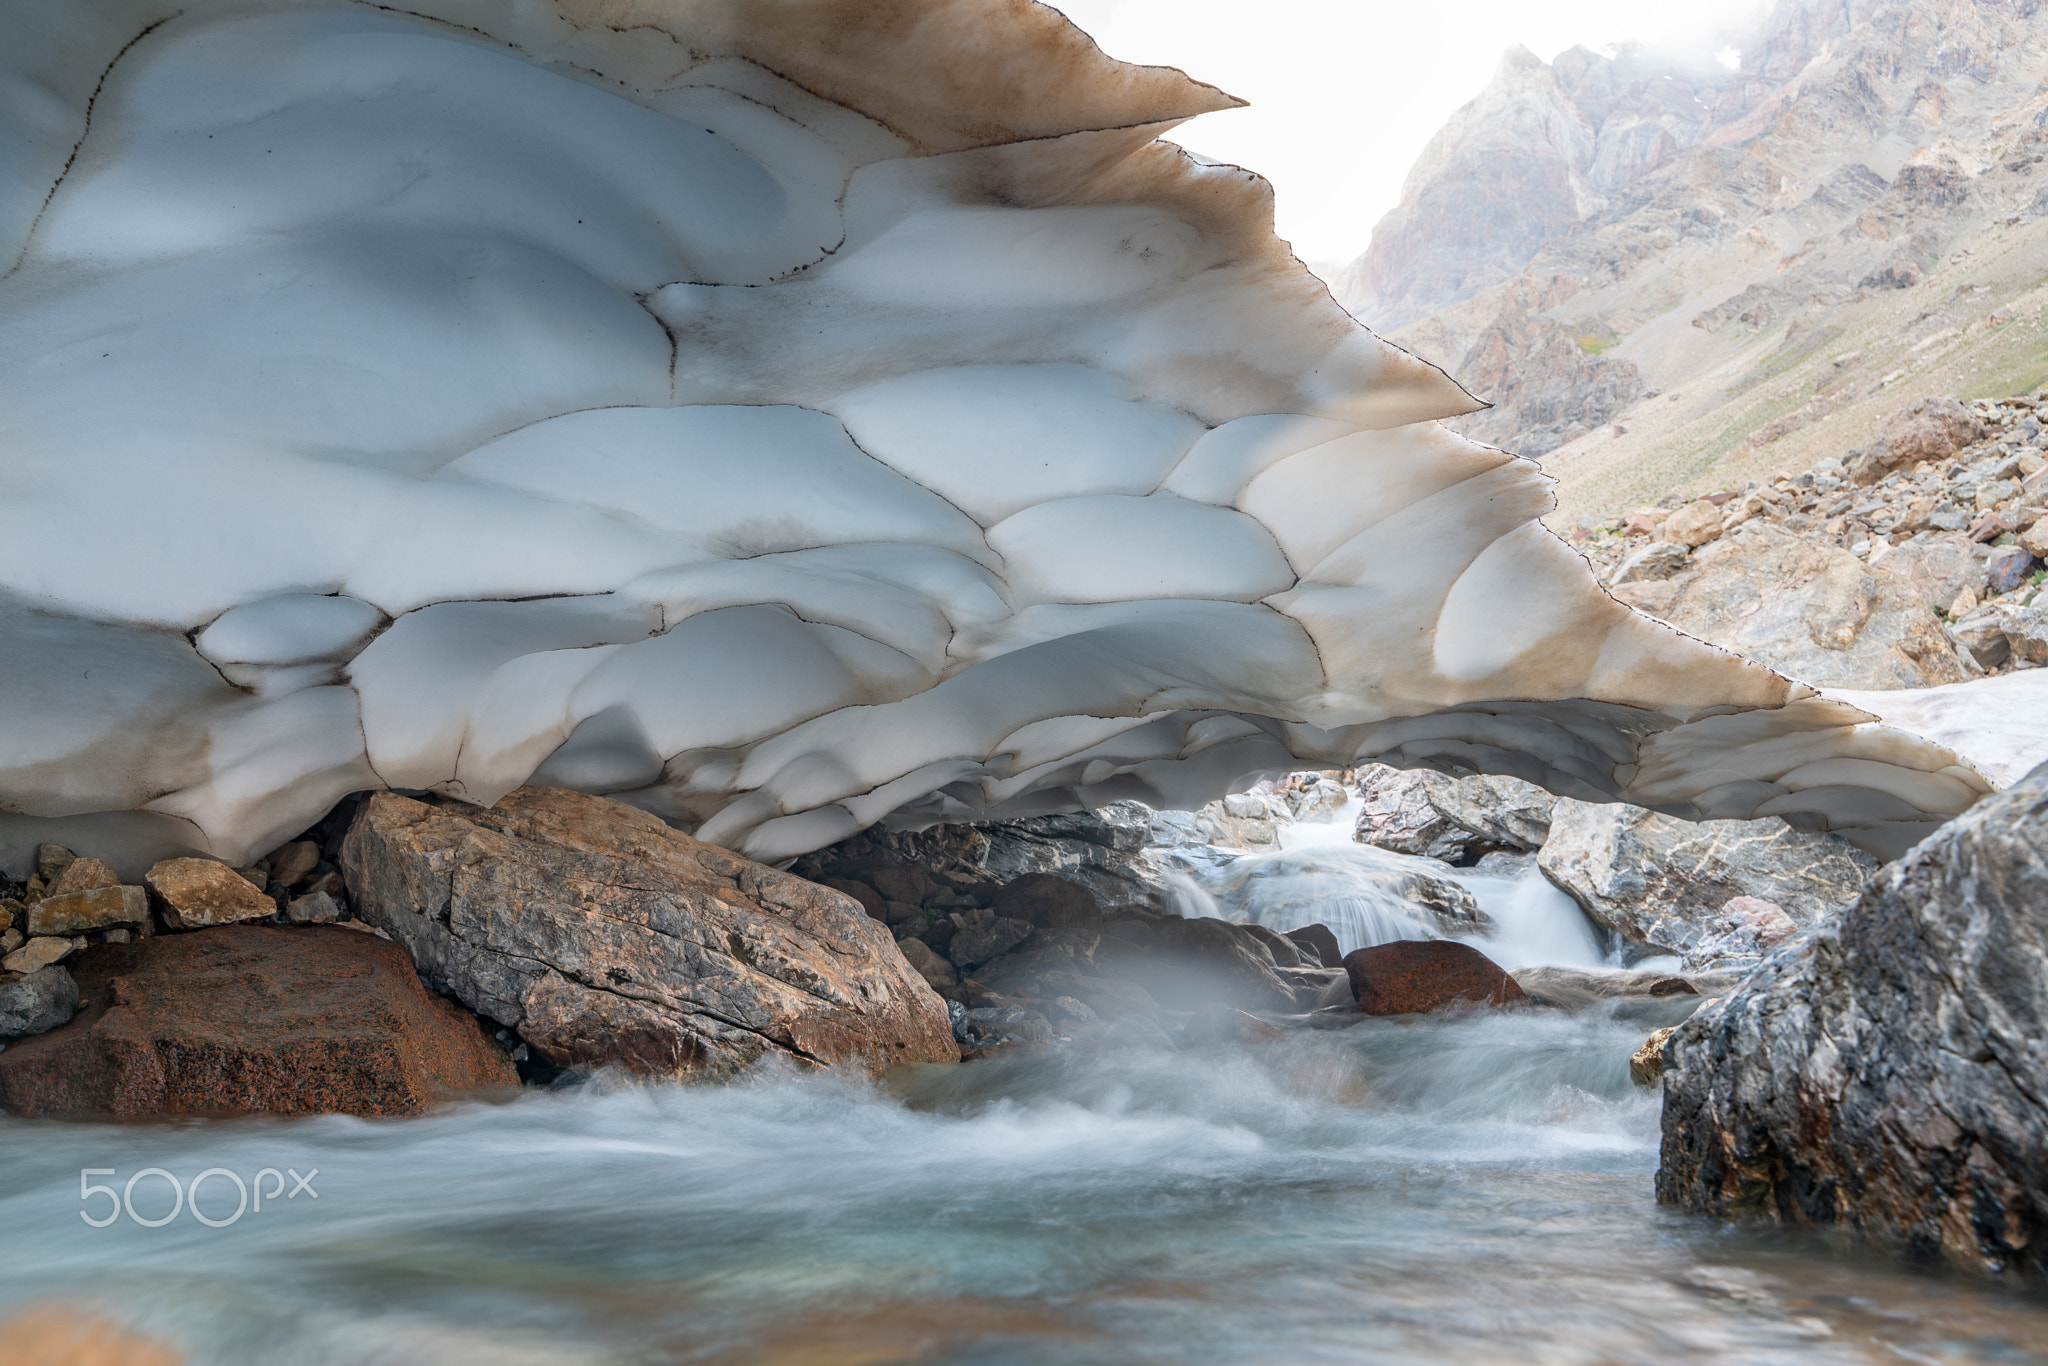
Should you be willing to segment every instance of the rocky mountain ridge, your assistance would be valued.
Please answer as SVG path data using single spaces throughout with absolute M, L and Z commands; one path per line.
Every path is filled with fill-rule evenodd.
M 2048 299 L 2048 188 L 2035 184 L 2048 142 L 2048 17 L 2038 3 L 1988 0 L 1784 0 L 1745 49 L 1741 72 L 1717 89 L 1690 143 L 1651 163 L 1581 218 L 1562 222 L 1513 275 L 1466 294 L 1432 284 L 1456 273 L 1416 243 L 1455 242 L 1448 215 L 1559 223 L 1558 197 L 1496 179 L 1480 193 L 1476 163 L 1455 147 L 1458 121 L 1545 84 L 1564 90 L 1579 58 L 1564 53 L 1544 76 L 1510 60 L 1496 86 L 1454 120 L 1413 173 L 1406 197 L 1337 288 L 1346 302 L 1399 343 L 1443 366 L 1495 406 L 1452 424 L 1475 438 L 1539 457 L 1559 482 L 1562 522 L 1614 514 L 1667 493 L 1712 493 L 1864 445 L 1889 412 L 1925 393 L 1989 399 L 2034 389 L 2048 373 L 2041 312 Z M 1554 165 L 1563 143 L 1501 126 L 1494 164 Z M 1498 264 L 1468 253 L 1465 281 Z M 1409 279 L 1405 294 L 1373 282 Z M 1412 305 L 1445 300 L 1424 318 Z

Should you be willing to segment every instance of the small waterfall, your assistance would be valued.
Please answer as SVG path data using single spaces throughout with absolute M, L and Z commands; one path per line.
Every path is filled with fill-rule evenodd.
M 1496 926 L 1492 935 L 1462 937 L 1509 970 L 1540 966 L 1591 968 L 1618 965 L 1618 961 L 1606 952 L 1595 930 L 1575 900 L 1552 884 L 1538 869 L 1533 854 L 1511 859 L 1485 860 L 1491 867 L 1446 870 L 1472 893 Z
M 1446 879 L 1450 871 L 1445 865 L 1357 844 L 1310 844 L 1269 853 L 1247 854 L 1229 861 L 1208 874 L 1206 889 L 1223 918 L 1258 924 L 1282 933 L 1318 921 L 1330 927 L 1343 951 L 1400 940 L 1442 937 L 1433 915 L 1416 902 L 1413 891 L 1419 877 Z
M 1578 905 L 1543 876 L 1531 855 L 1493 855 L 1471 870 L 1355 843 L 1354 834 L 1362 801 L 1354 794 L 1344 806 L 1321 820 L 1296 822 L 1280 828 L 1278 850 L 1240 855 L 1165 876 L 1175 909 L 1184 916 L 1211 916 L 1261 925 L 1282 933 L 1314 922 L 1329 925 L 1344 952 L 1394 941 L 1445 937 L 1435 916 L 1415 895 L 1422 880 L 1456 881 L 1472 893 L 1495 926 L 1489 935 L 1457 935 L 1509 969 L 1543 966 L 1598 968 L 1617 964 Z

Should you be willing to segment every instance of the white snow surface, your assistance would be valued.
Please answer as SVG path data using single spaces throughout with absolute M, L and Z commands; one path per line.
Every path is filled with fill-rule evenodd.
M 1269 189 L 1250 173 L 1188 157 L 1159 134 L 1230 99 L 1174 71 L 1112 62 L 1049 9 L 979 0 L 917 0 L 929 24 L 856 0 L 423 0 L 409 10 L 316 0 L 11 0 L 0 77 L 0 465 L 0 862 L 17 875 L 38 840 L 61 840 L 134 872 L 166 852 L 260 855 L 356 790 L 390 786 L 488 802 L 530 779 L 612 794 L 759 859 L 785 859 L 874 823 L 1005 817 L 1129 798 L 1186 808 L 1267 772 L 1368 760 L 1514 773 L 1567 793 L 1707 816 L 1779 814 L 1894 850 L 1986 789 L 1957 756 L 1625 610 L 1537 520 L 1550 498 L 1537 467 L 1436 425 L 1476 403 L 1445 376 L 1357 327 L 1271 233 Z

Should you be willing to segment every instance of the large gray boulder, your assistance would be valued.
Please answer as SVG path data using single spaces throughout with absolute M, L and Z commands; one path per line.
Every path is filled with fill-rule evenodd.
M 1595 923 L 1642 950 L 1687 956 L 1718 946 L 1722 949 L 1695 966 L 1724 965 L 1743 954 L 1726 951 L 1732 924 L 1747 907 L 1728 908 L 1739 897 L 1776 905 L 1795 929 L 1810 926 L 1853 900 L 1878 866 L 1876 860 L 1831 834 L 1797 832 L 1780 820 L 1692 822 L 1624 804 L 1597 804 L 1559 798 L 1538 864 L 1549 880 L 1573 897 Z
M 341 860 L 356 914 L 401 941 L 425 978 L 479 1013 L 512 1028 L 545 1057 L 560 1065 L 620 1064 L 644 1072 L 722 1077 L 765 1057 L 882 1069 L 897 1063 L 958 1060 L 946 1005 L 899 951 L 889 931 L 851 897 L 682 835 L 648 814 L 614 801 L 555 788 L 526 787 L 487 808 L 443 799 L 421 801 L 382 792 L 364 802 L 342 846 Z
M 1461 863 L 1490 850 L 1525 852 L 1540 848 L 1547 838 L 1554 796 L 1535 785 L 1513 777 L 1497 775 L 1453 776 L 1425 769 L 1407 770 L 1372 764 L 1360 772 L 1359 789 L 1363 802 L 1356 835 L 1358 841 L 1395 852 Z
M 1659 1200 L 1703 1213 L 1753 1215 L 1782 1222 L 1846 1229 L 1896 1249 L 1990 1269 L 2048 1272 L 2048 790 L 2047 766 L 1944 827 L 1877 878 L 1849 911 L 1782 950 L 1736 992 L 1680 1029 L 1668 1045 Z

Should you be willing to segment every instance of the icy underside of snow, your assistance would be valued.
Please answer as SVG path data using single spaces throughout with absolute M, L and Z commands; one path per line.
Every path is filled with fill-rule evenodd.
M 366 4 L 12 0 L 0 82 L 0 498 L 10 512 L 0 551 L 0 859 L 16 872 L 36 840 L 62 839 L 132 867 L 177 848 L 242 860 L 297 832 L 347 792 L 385 786 L 491 801 L 529 779 L 610 793 L 761 859 L 784 859 L 874 823 L 1000 817 L 1129 799 L 1187 808 L 1264 772 L 1369 760 L 1515 773 L 1565 793 L 1715 817 L 1781 814 L 1895 850 L 1985 788 L 1953 755 L 1627 611 L 1536 520 L 1550 500 L 1537 467 L 1435 425 L 1475 403 L 1450 380 L 1356 326 L 1273 235 L 1265 183 L 1157 140 L 1174 123 L 1233 101 L 1175 71 L 1112 62 L 1050 10 L 989 0 L 804 0 L 770 7 L 712 0 L 427 0 L 408 13 Z

